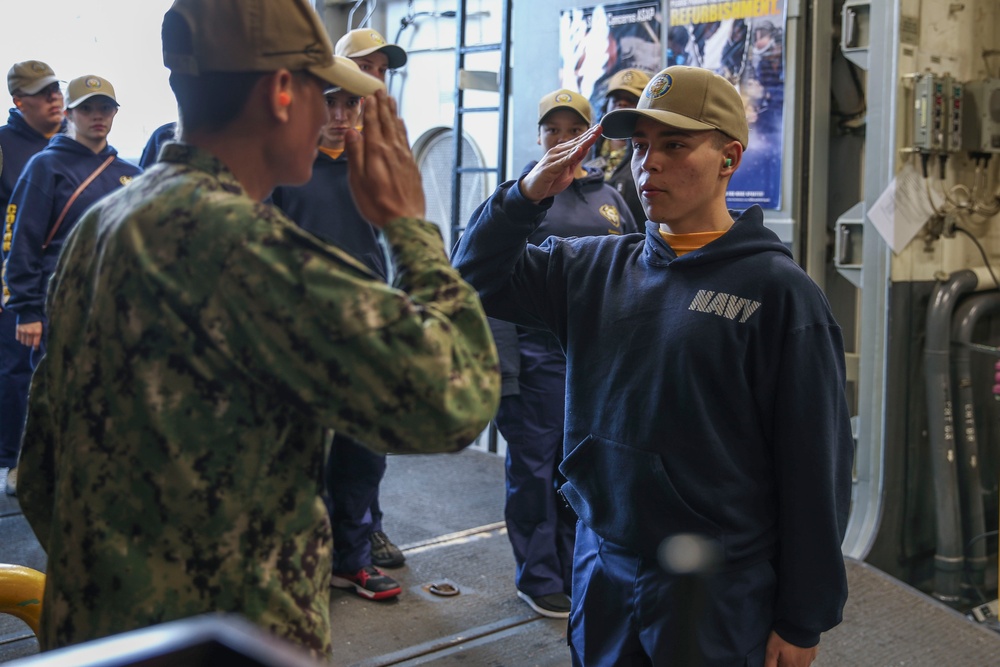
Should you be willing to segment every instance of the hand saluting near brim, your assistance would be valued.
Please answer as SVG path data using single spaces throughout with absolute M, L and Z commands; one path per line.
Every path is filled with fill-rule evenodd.
M 574 139 L 559 144 L 549 149 L 538 163 L 520 181 L 520 193 L 528 200 L 536 203 L 546 198 L 554 196 L 564 190 L 573 182 L 577 169 L 601 134 L 602 126 L 596 125 Z

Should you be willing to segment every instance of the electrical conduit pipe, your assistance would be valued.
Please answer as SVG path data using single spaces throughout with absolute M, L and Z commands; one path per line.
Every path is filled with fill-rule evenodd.
M 954 408 L 950 384 L 950 345 L 952 317 L 956 304 L 961 297 L 979 289 L 990 289 L 995 285 L 986 268 L 962 269 L 939 281 L 933 289 L 928 307 L 924 355 L 926 400 L 936 523 L 936 552 L 934 558 L 935 575 L 932 594 L 944 603 L 958 604 L 961 600 L 961 584 L 964 565 L 954 427 Z
M 971 343 L 974 328 L 981 319 L 1000 312 L 1000 293 L 993 292 L 965 298 L 956 310 L 953 323 L 952 341 L 955 345 L 953 356 L 953 366 L 955 373 L 958 414 L 961 420 L 962 428 L 957 439 L 960 509 L 963 519 L 964 544 L 967 550 L 965 557 L 972 585 L 981 589 L 985 584 L 985 573 L 988 563 L 986 543 L 983 537 L 986 533 L 977 431 L 974 416 L 974 401 L 971 364 Z

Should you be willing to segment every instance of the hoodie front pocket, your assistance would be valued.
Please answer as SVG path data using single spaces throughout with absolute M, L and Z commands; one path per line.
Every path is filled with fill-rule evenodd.
M 716 525 L 689 506 L 677 492 L 658 454 L 623 445 L 591 434 L 572 450 L 559 467 L 568 482 L 562 487 L 563 494 L 582 521 L 601 537 L 646 557 L 655 558 L 660 543 L 666 538 L 681 533 L 697 534 L 722 544 L 722 532 Z

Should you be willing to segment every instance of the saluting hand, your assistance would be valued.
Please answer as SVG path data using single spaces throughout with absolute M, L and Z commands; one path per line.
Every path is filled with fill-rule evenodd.
M 410 149 L 405 125 L 397 115 L 396 102 L 381 90 L 365 100 L 363 112 L 363 134 L 351 129 L 346 135 L 346 145 L 350 185 L 354 201 L 361 215 L 375 227 L 382 228 L 391 220 L 402 217 L 423 219 L 425 215 L 425 200 L 420 173 Z
M 564 190 L 573 182 L 577 170 L 591 148 L 601 134 L 601 125 L 596 125 L 574 139 L 559 144 L 549 149 L 538 163 L 521 179 L 520 188 L 522 195 L 530 201 L 537 203 L 546 198 L 556 195 Z

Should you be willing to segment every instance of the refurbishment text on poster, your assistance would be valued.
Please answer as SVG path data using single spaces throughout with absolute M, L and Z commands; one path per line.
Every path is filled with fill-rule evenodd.
M 604 114 L 603 106 L 608 81 L 613 74 L 621 69 L 634 68 L 652 74 L 662 69 L 663 51 L 660 38 L 662 21 L 660 1 L 641 0 L 637 1 L 563 10 L 560 16 L 560 48 L 561 62 L 559 87 L 579 92 L 589 99 L 595 114 L 595 120 Z
M 726 202 L 732 208 L 743 208 L 754 203 L 772 209 L 780 208 L 783 131 L 784 77 L 785 64 L 783 49 L 786 0 L 739 0 L 723 2 L 715 0 L 671 0 L 669 5 L 666 65 L 688 65 L 708 68 L 729 79 L 738 89 L 744 102 L 750 129 L 749 146 L 742 163 L 731 179 Z

